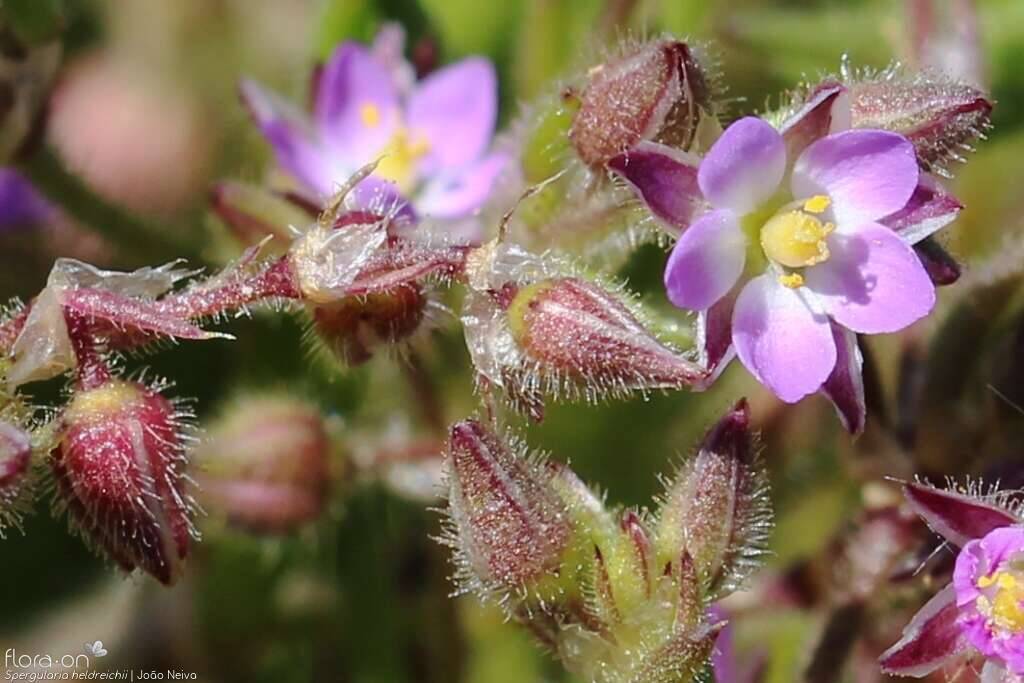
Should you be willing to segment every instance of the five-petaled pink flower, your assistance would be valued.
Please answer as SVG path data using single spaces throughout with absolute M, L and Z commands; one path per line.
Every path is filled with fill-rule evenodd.
M 981 656 L 985 661 L 981 678 L 985 683 L 1007 683 L 1024 681 L 1024 526 L 1024 522 L 998 493 L 984 498 L 938 489 L 914 482 L 903 487 L 907 501 L 935 532 L 960 550 L 956 560 L 952 582 L 925 604 L 905 628 L 901 639 L 882 655 L 880 662 L 885 673 L 922 678 L 958 659 L 962 661 Z
M 380 159 L 376 172 L 357 187 L 357 195 L 363 203 L 382 196 L 409 203 L 414 213 L 449 220 L 465 219 L 480 207 L 505 163 L 505 155 L 491 151 L 497 113 L 497 83 L 493 66 L 483 58 L 470 58 L 441 69 L 415 83 L 409 65 L 400 57 L 401 37 L 382 48 L 381 44 L 394 35 L 384 32 L 373 49 L 351 42 L 340 44 L 315 80 L 312 117 L 248 79 L 241 84 L 242 97 L 274 151 L 279 165 L 311 200 L 322 201 L 362 166 Z
M 865 334 L 896 332 L 926 315 L 933 308 L 936 290 L 909 242 L 879 220 L 903 210 L 919 185 L 919 172 L 913 144 L 898 134 L 879 130 L 848 130 L 816 139 L 795 158 L 788 158 L 786 140 L 773 126 L 753 116 L 730 125 L 701 162 L 696 179 L 704 199 L 712 207 L 684 231 L 667 262 L 665 282 L 670 301 L 682 308 L 705 312 L 729 294 L 745 274 L 751 279 L 739 291 L 731 316 L 732 342 L 741 361 L 755 377 L 786 402 L 795 402 L 823 388 L 841 357 L 856 353 L 855 341 L 851 350 L 844 331 Z

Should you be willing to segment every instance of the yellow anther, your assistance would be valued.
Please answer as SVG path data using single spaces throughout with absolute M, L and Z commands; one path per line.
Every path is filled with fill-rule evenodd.
M 405 128 L 399 128 L 381 154 L 381 158 L 374 175 L 393 181 L 401 191 L 411 190 L 415 177 L 416 162 L 429 151 L 430 147 L 426 140 L 422 138 L 411 140 Z
M 367 102 L 362 105 L 359 111 L 361 120 L 366 127 L 375 127 L 380 124 L 381 118 L 381 113 L 378 107 L 374 103 Z
M 979 597 L 976 603 L 980 612 L 990 619 L 992 623 L 1000 628 L 1017 632 L 1024 631 L 1024 585 L 1010 572 L 1001 571 L 989 576 L 984 576 L 978 579 L 977 586 L 982 589 L 996 587 L 995 593 Z
M 775 215 L 761 229 L 761 244 L 766 255 L 777 263 L 790 268 L 799 268 L 813 265 L 826 261 L 830 254 L 824 238 L 834 230 L 833 223 L 824 223 L 817 218 L 801 211 L 791 211 Z
M 791 273 L 778 276 L 778 281 L 784 286 L 788 288 L 795 289 L 804 285 L 804 279 L 802 275 L 798 273 Z
M 825 195 L 815 195 L 806 200 L 803 205 L 803 210 L 813 214 L 822 214 L 832 203 L 829 197 Z

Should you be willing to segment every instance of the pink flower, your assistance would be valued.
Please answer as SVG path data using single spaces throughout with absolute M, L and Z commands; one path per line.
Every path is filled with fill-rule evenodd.
M 315 80 L 311 117 L 249 79 L 241 83 L 242 98 L 274 150 L 279 166 L 301 186 L 301 190 L 316 200 L 332 195 L 338 186 L 365 164 L 381 159 L 375 173 L 356 189 L 364 202 L 383 195 L 394 201 L 407 200 L 418 214 L 453 220 L 469 216 L 480 207 L 505 163 L 505 155 L 490 151 L 497 115 L 497 83 L 493 66 L 485 59 L 473 57 L 444 68 L 415 83 L 409 83 L 411 68 L 403 62 L 396 64 L 393 35 L 387 34 L 387 51 L 350 42 L 340 44 Z
M 872 334 L 897 331 L 926 315 L 935 303 L 934 286 L 910 245 L 879 220 L 904 208 L 918 186 L 919 173 L 913 146 L 902 135 L 878 130 L 853 130 L 830 135 L 813 142 L 795 159 L 788 158 L 783 136 L 762 119 L 747 117 L 730 126 L 700 163 L 697 180 L 704 198 L 713 207 L 683 232 L 666 266 L 665 282 L 670 300 L 679 307 L 705 312 L 729 293 L 745 271 L 754 275 L 739 291 L 732 316 L 732 339 L 739 357 L 750 372 L 784 401 L 795 402 L 823 388 L 842 354 L 847 354 L 846 337 L 849 332 Z
M 756 118 L 743 119 L 728 129 L 703 158 L 660 144 L 643 141 L 608 165 L 630 186 L 669 233 L 681 236 L 664 277 L 670 297 L 677 305 L 697 311 L 697 339 L 700 358 L 712 382 L 735 355 L 776 394 L 790 403 L 818 390 L 832 400 L 846 428 L 855 434 L 863 430 L 866 412 L 857 333 L 894 332 L 929 312 L 934 296 L 933 286 L 922 278 L 922 270 L 936 284 L 950 284 L 960 275 L 956 263 L 928 237 L 955 219 L 962 207 L 932 176 L 919 170 L 930 148 L 915 129 L 894 133 L 864 116 L 862 97 L 842 83 L 827 80 L 814 88 L 773 126 Z M 881 99 L 887 113 L 901 100 L 894 96 Z M 911 249 L 921 268 L 908 258 Z
M 904 493 L 910 505 L 928 524 L 931 529 L 961 549 L 957 557 L 952 581 L 925 604 L 904 629 L 902 638 L 880 657 L 883 672 L 904 676 L 924 677 L 958 657 L 983 656 L 986 660 L 981 680 L 995 682 L 1019 681 L 1024 674 L 1024 522 L 1012 511 L 1004 495 L 975 496 L 914 483 L 904 486 Z

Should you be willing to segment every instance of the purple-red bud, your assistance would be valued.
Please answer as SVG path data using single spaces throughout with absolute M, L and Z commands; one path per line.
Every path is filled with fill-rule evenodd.
M 617 395 L 636 390 L 679 387 L 695 383 L 702 375 L 702 369 L 657 340 L 616 295 L 596 284 L 577 278 L 563 278 L 543 281 L 520 289 L 508 305 L 507 314 L 511 333 L 525 357 L 534 363 L 543 382 L 556 389 L 573 388 L 591 398 L 608 393 Z
M 20 428 L 0 420 L 0 538 L 2 538 L 6 527 L 11 526 L 18 527 L 27 499 L 31 482 L 32 466 L 32 448 L 29 435 Z
M 952 160 L 962 160 L 964 152 L 970 150 L 969 144 L 983 135 L 990 125 L 992 102 L 979 90 L 968 85 L 921 76 L 910 79 L 894 77 L 849 84 L 852 113 L 852 125 L 856 128 L 878 128 L 902 134 L 914 144 L 921 164 L 928 170 L 946 175 L 945 164 Z
M 468 564 L 462 568 L 485 586 L 513 591 L 557 567 L 570 540 L 571 529 L 566 508 L 551 485 L 552 471 L 520 453 L 488 428 L 476 420 L 466 420 L 451 427 L 447 457 L 449 484 L 449 511 L 453 534 L 450 540 Z
M 684 551 L 691 557 L 698 574 L 708 580 L 711 592 L 733 590 L 751 571 L 764 551 L 771 520 L 765 476 L 757 465 L 748 406 L 742 399 L 706 435 L 696 455 L 684 465 L 666 494 L 659 518 L 657 545 L 659 563 L 674 563 Z
M 696 133 L 702 112 L 710 108 L 711 91 L 706 74 L 686 43 L 672 40 L 657 40 L 643 45 L 624 55 L 591 69 L 588 81 L 579 96 L 580 103 L 569 133 L 570 139 L 579 157 L 589 166 L 602 166 L 643 140 L 652 140 L 683 149 L 688 148 Z
M 192 531 L 184 480 L 185 461 L 181 418 L 170 401 L 138 383 L 112 380 L 97 387 L 77 392 L 63 414 L 61 439 L 52 453 L 52 466 L 58 487 L 58 499 L 64 504 L 73 523 L 88 542 L 103 551 L 128 572 L 138 567 L 169 586 L 181 575 Z
M 210 511 L 223 513 L 231 523 L 258 531 L 283 533 L 318 518 L 323 510 L 328 488 L 330 440 L 323 416 L 316 407 L 301 400 L 282 396 L 260 396 L 247 398 L 237 403 L 211 428 L 195 455 L 200 470 L 197 476 L 204 506 Z

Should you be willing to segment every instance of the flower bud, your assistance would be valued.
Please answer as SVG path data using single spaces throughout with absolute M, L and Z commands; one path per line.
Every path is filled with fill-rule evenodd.
M 375 349 L 379 346 L 393 344 L 405 340 L 418 330 L 426 315 L 427 299 L 421 287 L 415 284 L 404 284 L 393 288 L 357 297 L 346 297 L 335 303 L 311 307 L 310 311 L 314 331 L 335 358 L 350 366 L 362 364 L 371 358 Z
M 706 435 L 695 457 L 685 463 L 667 492 L 660 512 L 656 545 L 659 566 L 674 565 L 684 549 L 691 556 L 697 573 L 706 580 L 712 593 L 724 594 L 732 591 L 756 566 L 766 547 L 767 535 L 771 525 L 771 515 L 765 473 L 757 466 L 747 403 L 742 399 Z
M 596 284 L 577 278 L 561 278 L 541 281 L 518 290 L 508 305 L 507 318 L 512 337 L 527 360 L 533 365 L 542 385 L 572 394 L 582 394 L 592 400 L 604 394 L 620 395 L 636 390 L 679 387 L 692 384 L 701 376 L 701 368 L 657 340 L 617 296 Z
M 856 83 L 849 86 L 852 110 L 852 125 L 856 128 L 878 128 L 902 134 L 914 144 L 920 162 L 925 169 L 941 175 L 950 176 L 945 167 L 949 161 L 963 161 L 962 152 L 971 150 L 970 143 L 983 136 L 990 125 L 992 102 L 979 90 L 970 86 L 926 76 L 907 78 L 890 73 L 890 77 Z
M 711 90 L 707 76 L 687 44 L 673 40 L 656 40 L 590 70 L 589 79 L 580 96 L 580 104 L 569 133 L 571 142 L 580 158 L 589 166 L 602 166 L 643 140 L 653 140 L 687 150 L 695 137 L 702 115 L 711 108 Z
M 251 396 L 236 403 L 209 429 L 195 456 L 200 469 L 198 480 L 204 505 L 209 511 L 223 513 L 230 522 L 252 530 L 284 533 L 319 517 L 324 507 L 329 477 L 330 440 L 323 416 L 316 407 L 301 400 L 283 396 Z
M 180 576 L 193 531 L 189 517 L 190 508 L 185 490 L 183 417 L 165 397 L 137 383 L 112 379 L 96 387 L 77 392 L 63 414 L 60 441 L 52 453 L 52 467 L 57 483 L 58 499 L 85 540 L 107 554 L 127 572 L 139 568 L 169 586 Z
M 0 538 L 3 538 L 5 528 L 12 526 L 18 529 L 23 512 L 29 501 L 30 495 L 32 470 L 31 463 L 32 449 L 29 435 L 17 427 L 5 421 L 0 421 Z
M 517 590 L 538 579 L 557 566 L 570 541 L 571 530 L 565 506 L 551 485 L 552 472 L 539 463 L 526 457 L 519 444 L 508 444 L 479 421 L 466 420 L 451 427 L 446 464 L 449 483 L 448 509 L 451 532 L 448 541 L 460 555 L 459 571 L 466 587 L 504 591 Z

